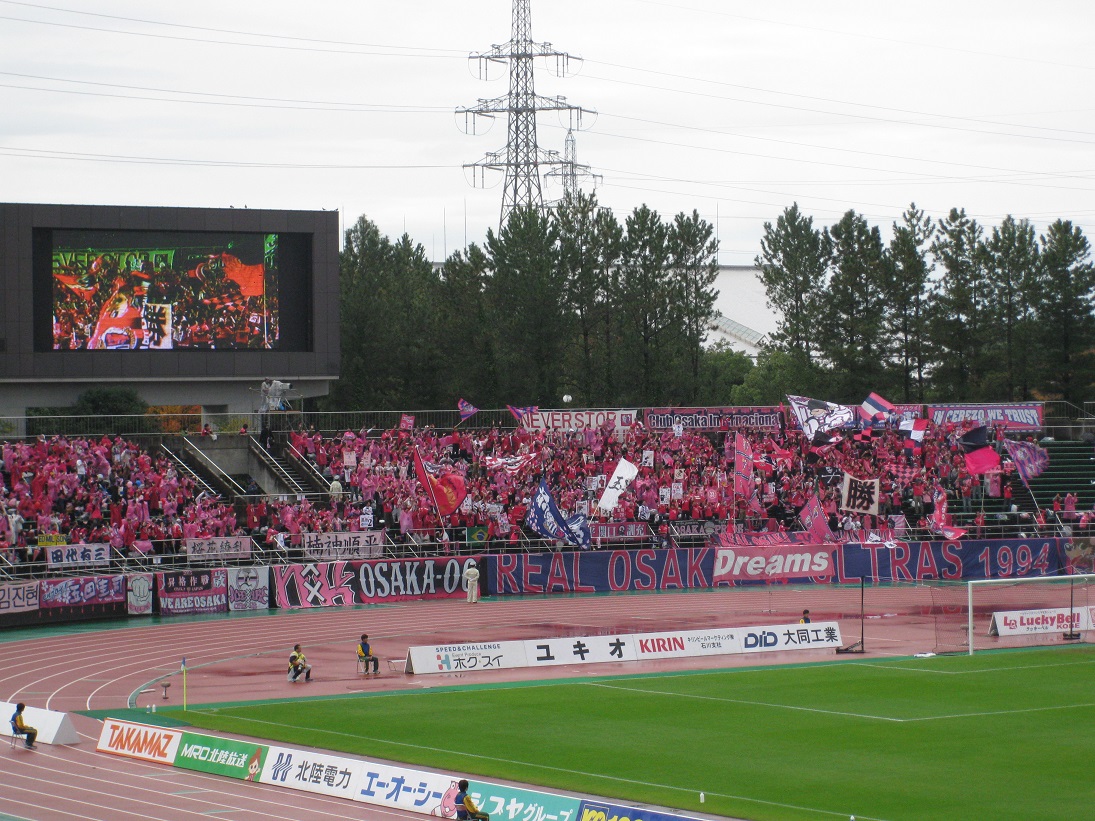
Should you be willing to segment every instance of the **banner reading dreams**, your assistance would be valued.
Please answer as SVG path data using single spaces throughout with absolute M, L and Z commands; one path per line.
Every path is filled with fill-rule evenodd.
M 472 560 L 480 561 L 480 556 L 463 558 L 365 561 L 340 561 L 325 563 L 273 566 L 271 574 L 275 606 L 286 608 L 346 606 L 351 605 L 404 600 L 459 597 L 464 594 L 463 571 Z

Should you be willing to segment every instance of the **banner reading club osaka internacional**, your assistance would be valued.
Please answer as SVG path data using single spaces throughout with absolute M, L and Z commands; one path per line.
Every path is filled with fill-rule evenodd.
M 276 606 L 289 608 L 342 606 L 400 600 L 459 597 L 464 594 L 462 575 L 468 563 L 481 557 L 363 561 L 342 561 L 311 564 L 274 566 L 271 572 L 271 582 Z
M 768 406 L 748 406 L 741 407 L 663 408 L 648 408 L 645 413 L 645 423 L 648 430 L 659 431 L 672 430 L 678 423 L 684 430 L 695 431 L 717 431 L 722 429 L 752 428 L 777 431 L 780 427 L 780 416 L 778 407 Z

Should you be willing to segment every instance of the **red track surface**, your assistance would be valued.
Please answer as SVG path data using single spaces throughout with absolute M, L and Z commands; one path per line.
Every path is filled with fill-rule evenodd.
M 6 700 L 66 712 L 182 703 L 181 658 L 188 659 L 187 695 L 189 704 L 340 694 L 531 678 L 603 675 L 833 659 L 814 651 L 634 663 L 560 667 L 549 671 L 502 671 L 416 676 L 390 671 L 385 659 L 404 659 L 409 645 L 622 632 L 647 632 L 787 621 L 804 607 L 811 607 L 815 621 L 857 617 L 843 624 L 846 642 L 859 638 L 858 596 L 826 604 L 819 592 L 785 593 L 774 619 L 757 619 L 756 593 L 724 589 L 710 592 L 489 600 L 471 606 L 460 600 L 417 602 L 371 608 L 297 611 L 258 616 L 184 621 L 65 633 L 52 629 L 39 638 L 2 644 L 5 661 L 0 679 L 0 693 Z M 1 814 L 40 821 L 68 819 L 175 821 L 221 817 L 241 821 L 264 819 L 410 819 L 422 816 L 125 759 L 95 752 L 100 723 L 85 716 L 72 716 L 82 743 L 67 747 L 40 744 L 38 750 L 5 749 L 0 765 L 4 785 Z M 375 651 L 381 658 L 382 676 L 365 678 L 356 674 L 355 645 L 361 632 L 368 632 Z M 315 682 L 290 684 L 285 679 L 286 660 L 293 644 L 300 642 L 313 666 Z M 920 646 L 899 643 L 875 646 L 876 652 L 904 654 L 932 647 L 924 634 Z M 166 703 L 159 680 L 171 681 Z

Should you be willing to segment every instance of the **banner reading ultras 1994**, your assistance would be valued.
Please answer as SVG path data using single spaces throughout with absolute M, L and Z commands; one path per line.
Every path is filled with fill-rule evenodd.
M 414 599 L 457 597 L 463 595 L 463 572 L 468 563 L 481 557 L 460 557 L 462 558 L 364 561 L 343 561 L 273 567 L 271 577 L 276 606 L 289 608 L 339 606 Z

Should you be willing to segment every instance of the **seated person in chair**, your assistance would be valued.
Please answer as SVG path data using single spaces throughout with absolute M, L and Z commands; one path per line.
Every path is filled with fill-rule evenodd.
M 379 675 L 379 661 L 378 657 L 372 654 L 370 645 L 368 641 L 368 634 L 362 634 L 360 643 L 357 648 L 357 655 L 361 669 L 368 674 L 371 666 L 371 672 Z
M 11 716 L 11 722 L 13 735 L 19 736 L 20 735 L 25 736 L 25 746 L 28 748 L 34 748 L 37 735 L 38 732 L 36 728 L 26 725 L 23 718 L 23 714 L 25 709 L 25 704 L 21 702 L 17 704 L 16 712 Z

